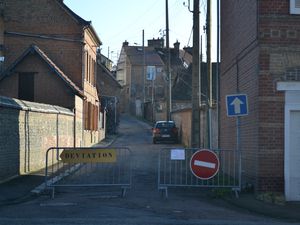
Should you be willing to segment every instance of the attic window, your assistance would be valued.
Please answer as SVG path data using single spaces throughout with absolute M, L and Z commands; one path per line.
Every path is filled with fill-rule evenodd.
M 290 14 L 300 14 L 300 0 L 290 0 Z

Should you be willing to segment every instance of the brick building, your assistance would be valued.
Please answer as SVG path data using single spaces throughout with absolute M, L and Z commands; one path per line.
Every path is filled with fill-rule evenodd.
M 2 13 L 1 22 L 3 29 L 0 35 L 2 71 L 0 77 L 0 95 L 36 102 L 59 105 L 76 111 L 76 119 L 82 131 L 77 133 L 78 145 L 90 145 L 97 142 L 102 136 L 98 129 L 99 107 L 99 100 L 96 85 L 96 65 L 97 49 L 101 44 L 100 40 L 92 26 L 90 21 L 87 21 L 78 16 L 65 5 L 62 0 L 28 0 L 24 1 L 14 0 L 2 0 L 0 5 Z
M 168 50 L 164 47 L 164 38 L 161 38 L 148 40 L 148 46 L 145 46 L 144 50 L 142 46 L 129 46 L 128 41 L 124 42 L 122 48 L 118 64 L 117 75 L 117 79 L 123 87 L 123 94 L 122 92 L 124 106 L 122 107 L 124 112 L 129 112 L 134 115 L 141 116 L 150 121 L 165 120 L 167 116 L 168 86 L 168 79 L 166 73 L 166 66 L 168 62 Z M 191 92 L 191 88 L 179 90 L 177 84 L 185 82 L 186 77 L 191 76 L 191 70 L 188 69 L 192 56 L 184 51 L 180 49 L 180 44 L 177 40 L 173 48 L 170 48 L 170 70 L 172 82 L 172 107 L 171 111 L 183 107 L 190 106 L 190 99 L 188 98 L 182 98 L 181 93 L 186 97 Z M 142 114 L 144 110 L 144 116 Z
M 152 109 L 155 108 L 157 112 L 156 112 L 154 117 L 158 120 L 164 119 L 166 114 L 165 93 L 165 79 L 163 71 L 164 67 L 164 63 L 159 56 L 153 45 L 148 46 L 144 48 L 141 46 L 130 46 L 126 40 L 123 44 L 118 62 L 117 75 L 117 79 L 123 87 L 121 104 L 121 110 L 136 116 L 143 117 L 143 105 L 150 110 L 149 116 L 146 116 L 150 121 L 152 116 Z M 151 77 L 149 71 L 149 67 L 154 68 L 156 73 L 155 78 Z M 151 107 L 153 103 L 156 107 Z M 151 43 L 155 44 L 156 42 Z
M 115 77 L 115 73 L 108 68 L 112 68 L 112 63 L 109 59 L 102 55 L 97 59 L 97 89 L 102 91 L 99 96 L 101 103 L 101 109 L 104 115 L 105 113 L 105 118 L 103 118 L 103 126 L 105 123 L 106 133 L 108 134 L 112 134 L 116 133 L 119 122 L 120 106 L 120 98 L 122 87 L 116 79 Z
M 220 146 L 224 149 L 236 149 L 236 122 L 234 118 L 228 118 L 226 115 L 225 96 L 229 94 L 243 93 L 248 95 L 249 116 L 240 117 L 240 150 L 242 151 L 243 183 L 253 185 L 256 191 L 285 191 L 287 200 L 300 200 L 300 186 L 299 169 L 300 162 L 299 146 L 300 133 L 299 135 L 300 121 L 299 103 L 300 95 L 299 89 L 300 47 L 300 16 L 293 13 L 300 13 L 295 0 L 262 0 L 258 1 L 250 0 L 237 1 L 233 0 L 222 0 L 221 5 L 221 56 L 220 87 L 221 101 Z

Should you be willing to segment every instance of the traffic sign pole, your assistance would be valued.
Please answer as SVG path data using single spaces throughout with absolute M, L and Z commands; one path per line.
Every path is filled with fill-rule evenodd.
M 248 114 L 248 104 L 247 95 L 245 94 L 234 94 L 232 95 L 228 95 L 226 96 L 226 100 L 227 116 L 230 117 L 236 117 L 236 154 L 238 154 L 239 164 L 239 184 L 240 188 L 241 186 L 242 173 L 241 175 L 242 168 L 241 152 L 240 139 L 240 117 L 243 116 L 247 116 Z
M 242 171 L 241 173 L 242 169 L 241 155 L 240 142 L 240 117 L 237 117 L 236 119 L 237 135 L 237 141 L 236 150 L 238 155 L 239 163 L 239 183 L 241 187 Z

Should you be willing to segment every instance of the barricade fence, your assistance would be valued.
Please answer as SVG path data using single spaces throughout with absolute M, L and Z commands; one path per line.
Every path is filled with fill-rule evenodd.
M 183 149 L 165 148 L 160 150 L 158 165 L 158 189 L 165 192 L 166 197 L 168 197 L 168 187 L 196 187 L 219 188 L 231 188 L 237 195 L 241 188 L 241 155 L 240 151 L 228 150 L 210 150 L 215 154 L 218 159 L 218 172 L 212 177 L 199 178 L 193 171 L 191 167 L 191 160 L 195 153 L 199 151 L 199 149 Z M 211 163 L 205 162 L 202 161 L 192 162 L 197 166 L 211 167 Z
M 49 148 L 46 153 L 45 183 L 48 188 L 52 189 L 52 196 L 54 199 L 55 187 L 84 187 L 119 186 L 122 190 L 122 196 L 124 197 L 127 189 L 131 188 L 132 180 L 132 154 L 129 148 L 120 148 L 116 147 L 112 148 L 101 148 L 97 147 L 87 148 L 77 148 L 62 147 L 58 148 Z

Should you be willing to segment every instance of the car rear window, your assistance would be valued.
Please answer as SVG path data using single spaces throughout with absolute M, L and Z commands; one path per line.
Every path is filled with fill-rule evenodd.
M 175 127 L 175 124 L 174 123 L 170 123 L 166 122 L 164 123 L 157 123 L 156 126 L 158 128 L 171 128 Z

